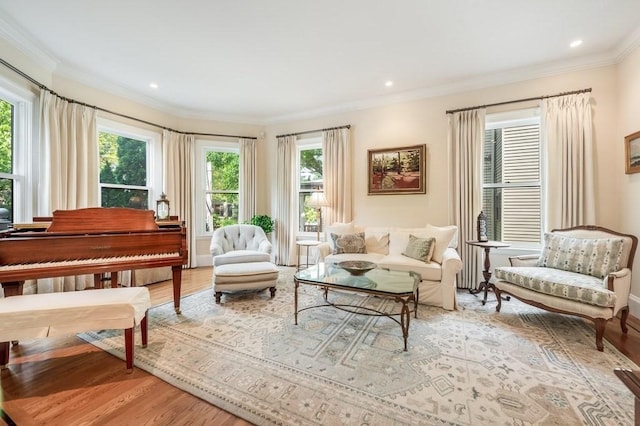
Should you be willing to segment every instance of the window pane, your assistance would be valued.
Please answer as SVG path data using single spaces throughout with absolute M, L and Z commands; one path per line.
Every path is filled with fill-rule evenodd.
M 5 101 L 0 99 L 0 172 L 7 173 L 13 173 L 13 105 Z
M 207 183 L 207 189 L 214 191 L 238 191 L 239 187 L 239 154 L 231 152 L 219 152 L 209 151 L 206 155 L 207 176 L 209 180 Z
M 300 191 L 322 190 L 323 186 L 323 178 L 322 171 L 323 161 L 322 148 L 300 150 L 299 166 L 300 176 Z
M 149 209 L 148 198 L 148 190 L 137 190 L 118 188 L 101 187 L 101 207 L 126 207 L 140 209 Z
M 147 182 L 147 143 L 144 141 L 133 139 L 105 132 L 99 132 L 99 139 L 100 165 L 100 183 L 141 186 L 146 186 Z
M 6 229 L 2 227 L 4 220 L 13 221 L 13 212 L 14 190 L 13 186 L 14 182 L 13 179 L 0 178 L 0 209 L 6 209 L 7 211 L 0 210 L 0 229 Z
M 298 211 L 300 212 L 299 225 L 299 231 L 304 232 L 316 232 L 318 228 L 319 224 L 319 217 L 318 210 L 314 208 L 307 206 L 307 203 L 312 193 L 313 192 L 299 192 L 299 207 Z M 320 228 L 320 232 L 324 231 Z
M 238 203 L 239 197 L 238 193 L 209 193 L 207 196 L 207 201 L 206 205 L 207 209 L 206 215 L 207 219 L 206 227 L 206 231 L 209 232 L 220 227 L 238 223 Z

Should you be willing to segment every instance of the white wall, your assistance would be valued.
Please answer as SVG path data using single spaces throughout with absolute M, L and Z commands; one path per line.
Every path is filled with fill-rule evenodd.
M 640 131 L 640 46 L 619 64 L 617 71 L 618 85 L 617 89 L 618 99 L 618 118 L 617 122 L 618 128 L 613 142 L 620 147 L 615 160 L 618 167 L 613 168 L 611 172 L 617 176 L 619 185 L 615 192 L 619 202 L 610 207 L 619 209 L 621 214 L 621 229 L 625 232 L 633 234 L 640 238 L 640 173 L 625 175 L 624 170 L 624 151 L 623 146 L 624 136 Z M 640 253 L 636 252 L 633 268 L 634 272 L 632 283 L 632 295 L 630 303 L 631 314 L 636 317 L 640 317 Z

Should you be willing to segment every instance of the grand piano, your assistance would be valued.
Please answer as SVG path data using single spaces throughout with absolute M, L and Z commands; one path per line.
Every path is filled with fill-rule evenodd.
M 100 277 L 107 273 L 117 277 L 119 271 L 171 266 L 172 270 L 174 306 L 176 313 L 180 313 L 181 282 L 182 266 L 187 263 L 188 256 L 185 225 L 159 226 L 154 219 L 154 211 L 123 208 L 101 208 L 97 207 L 72 210 L 54 210 L 50 224 L 41 226 L 44 230 L 19 229 L 0 232 L 0 281 L 7 296 L 22 294 L 22 286 L 25 280 L 89 274 L 93 274 L 97 288 L 100 284 Z

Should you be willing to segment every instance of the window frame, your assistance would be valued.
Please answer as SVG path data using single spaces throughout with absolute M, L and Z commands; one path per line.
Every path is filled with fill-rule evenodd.
M 98 117 L 97 122 L 96 144 L 99 144 L 99 133 L 104 132 L 109 133 L 128 138 L 143 141 L 147 143 L 147 160 L 146 158 L 147 179 L 146 186 L 114 184 L 103 184 L 100 180 L 100 169 L 98 168 L 98 200 L 100 207 L 102 204 L 102 187 L 121 189 L 138 189 L 148 191 L 148 209 L 155 211 L 156 207 L 155 203 L 164 189 L 163 190 L 162 163 L 161 134 L 157 132 L 150 130 L 126 124 L 116 121 Z
M 195 147 L 196 159 L 195 164 L 196 170 L 195 175 L 196 179 L 195 192 L 199 196 L 196 196 L 195 204 L 196 212 L 194 216 L 196 225 L 194 226 L 197 237 L 209 237 L 213 234 L 213 230 L 207 231 L 205 225 L 206 221 L 205 214 L 205 197 L 207 193 L 205 182 L 206 178 L 205 169 L 206 171 L 206 156 L 207 152 L 231 152 L 240 155 L 240 148 L 238 143 L 225 141 L 215 140 L 195 139 Z M 239 184 L 238 191 L 239 200 L 241 189 Z
M 485 183 L 483 174 L 481 185 L 481 194 L 483 194 L 485 189 L 508 188 L 525 188 L 540 187 L 540 229 L 539 242 L 513 241 L 508 242 L 513 249 L 538 249 L 541 245 L 545 227 L 545 208 L 544 204 L 545 196 L 545 186 L 544 173 L 546 165 L 544 159 L 544 147 L 542 131 L 542 120 L 540 107 L 533 107 L 524 109 L 488 114 L 485 117 L 485 130 L 491 130 L 537 124 L 540 132 L 539 137 L 539 162 L 540 166 L 539 175 L 539 181 L 526 181 L 514 183 L 509 182 L 495 183 Z
M 0 98 L 13 105 L 12 166 L 12 173 L 0 173 L 0 178 L 13 179 L 13 202 L 12 223 L 28 222 L 32 220 L 34 209 L 35 184 L 38 180 L 40 167 L 33 163 L 39 159 L 37 144 L 38 138 L 33 136 L 36 132 L 36 123 L 33 118 L 38 116 L 36 112 L 37 106 L 35 94 L 0 76 Z
M 309 191 L 302 191 L 300 176 L 301 175 L 300 164 L 301 151 L 315 149 L 319 149 L 323 150 L 322 137 L 321 135 L 298 138 L 296 141 L 296 191 L 297 195 L 296 200 L 296 215 L 297 219 L 296 230 L 296 236 L 304 238 L 316 238 L 318 232 L 314 231 L 300 231 L 301 225 L 300 220 L 302 216 L 300 209 L 300 196 L 302 192 L 306 193 Z M 324 174 L 322 177 L 322 189 L 324 192 Z M 322 153 L 324 163 L 324 150 Z M 320 233 L 325 232 L 321 228 Z

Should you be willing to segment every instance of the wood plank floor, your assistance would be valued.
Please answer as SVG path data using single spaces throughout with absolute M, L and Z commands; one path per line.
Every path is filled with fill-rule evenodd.
M 9 369 L 2 371 L 0 380 L 2 393 L 0 403 L 5 415 L 0 421 L 0 425 L 88 425 L 198 425 L 249 425 L 251 424 L 176 388 L 135 367 L 133 374 L 125 374 L 124 361 L 112 356 L 74 336 L 36 340 L 12 348 Z M 604 337 L 635 363 L 640 365 L 640 321 L 632 317 L 629 322 L 631 327 L 627 335 L 621 334 L 618 322 L 609 322 Z M 183 272 L 183 296 L 209 287 L 211 282 L 211 268 L 198 268 Z M 172 287 L 170 281 L 149 285 L 153 305 L 172 300 Z

